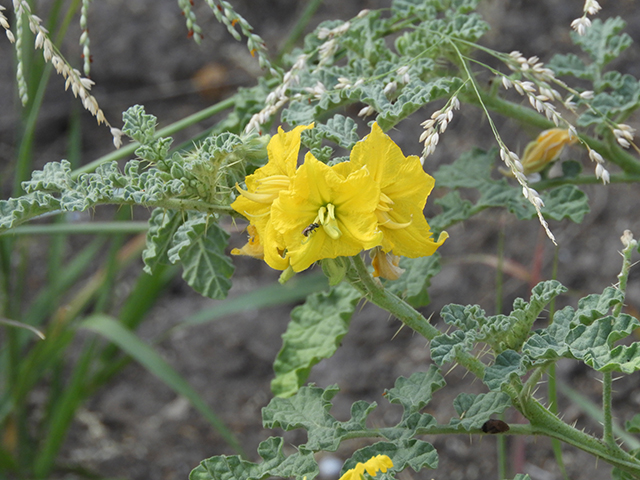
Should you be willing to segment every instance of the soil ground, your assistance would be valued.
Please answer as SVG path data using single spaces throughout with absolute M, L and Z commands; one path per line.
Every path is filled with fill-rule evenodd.
M 242 44 L 231 40 L 224 29 L 212 19 L 203 1 L 195 4 L 206 37 L 199 48 L 188 37 L 176 0 L 105 0 L 92 3 L 90 17 L 95 93 L 113 124 L 131 104 L 142 103 L 164 126 L 223 98 L 239 86 L 253 84 L 257 66 Z M 203 458 L 232 453 L 212 428 L 191 406 L 138 364 L 132 364 L 88 401 L 76 418 L 63 452 L 63 462 L 78 464 L 106 478 L 170 480 L 184 479 Z M 261 427 L 260 409 L 269 402 L 272 368 L 293 304 L 242 313 L 201 326 L 177 330 L 157 346 L 159 352 L 193 386 L 232 429 L 254 461 L 258 443 L 274 433 Z M 332 412 L 339 419 L 348 418 L 350 404 L 359 399 L 378 402 L 372 423 L 381 426 L 396 423 L 400 412 L 382 397 L 383 389 L 392 387 L 396 378 L 429 367 L 430 360 L 424 339 L 400 328 L 399 322 L 369 304 L 359 309 L 337 355 L 315 367 L 309 380 L 322 387 L 337 383 L 341 389 Z M 534 273 L 537 251 L 541 256 L 539 279 L 551 278 L 554 249 L 535 221 L 521 223 L 499 211 L 488 211 L 448 230 L 451 237 L 442 248 L 443 268 L 430 289 L 432 303 L 422 311 L 439 323 L 438 311 L 448 303 L 478 304 L 491 314 L 495 313 L 495 270 L 481 262 L 496 253 L 501 228 L 505 233 L 505 256 Z M 592 209 L 581 224 L 551 222 L 558 241 L 558 279 L 572 290 L 559 304 L 574 304 L 582 294 L 597 293 L 615 282 L 620 266 L 620 236 L 625 228 L 640 235 L 640 190 L 637 185 L 586 186 Z M 487 2 L 482 8 L 492 28 L 484 42 L 505 51 L 518 50 L 548 62 L 553 52 L 569 50 L 569 23 L 582 13 L 582 1 L 496 2 Z M 440 465 L 436 471 L 404 472 L 400 478 L 473 479 L 496 478 L 495 438 L 444 437 L 428 438 L 439 451 Z M 36 154 L 38 164 L 64 159 L 71 106 L 60 79 L 53 79 L 41 116 Z M 178 277 L 139 330 L 142 338 L 150 340 L 192 314 L 218 304 L 193 292 Z M 232 2 L 275 52 L 303 8 L 302 2 L 287 0 L 254 2 L 248 0 Z M 427 170 L 449 162 L 472 146 L 493 146 L 479 112 L 465 106 L 442 138 Z M 560 479 L 548 440 L 531 438 L 519 445 L 509 439 L 512 450 L 522 452 L 523 470 L 536 480 Z M 6 165 L 13 157 L 11 133 L 16 114 L 8 99 L 13 98 L 12 69 L 7 61 L 0 71 L 0 163 Z M 452 401 L 458 393 L 483 391 L 459 367 L 446 374 L 447 386 L 438 392 L 426 411 L 445 422 L 453 415 Z M 632 25 L 627 30 L 637 43 L 613 67 L 640 76 L 637 6 L 628 1 L 604 2 L 602 16 L 619 13 Z M 256 260 L 237 258 L 232 299 L 275 281 L 278 274 Z M 597 403 L 601 388 L 594 373 L 569 362 L 559 364 L 559 379 Z M 617 418 L 623 423 L 640 410 L 640 390 L 637 375 L 617 381 L 614 402 Z M 607 478 L 609 466 L 566 446 L 563 455 L 571 478 Z M 328 1 L 318 10 L 310 28 L 325 19 L 348 19 L 364 8 L 387 6 L 388 1 Z M 90 116 L 83 116 L 83 161 L 90 161 L 112 149 L 107 129 L 95 127 Z M 419 154 L 420 125 L 416 115 L 390 133 L 407 154 Z M 561 394 L 560 407 L 565 419 L 597 433 L 599 426 Z M 503 301 L 506 309 L 517 296 L 526 297 L 531 285 L 524 279 L 506 276 Z M 521 149 L 537 132 L 520 132 L 520 126 L 497 120 L 502 136 Z M 640 270 L 634 270 L 629 281 L 629 308 L 640 309 Z M 363 444 L 353 441 L 321 461 L 328 472 L 333 458 L 342 461 Z M 569 154 L 591 169 L 583 151 L 573 148 Z M 8 42 L 0 42 L 0 57 L 10 59 Z M 295 432 L 284 437 L 294 445 L 305 440 Z M 68 44 L 68 58 L 79 58 L 78 47 Z M 199 90 L 197 79 L 207 75 L 209 88 Z M 235 229 L 232 241 L 240 245 L 245 234 Z M 191 135 L 213 123 L 214 119 L 183 134 Z M 78 478 L 70 473 L 59 478 Z

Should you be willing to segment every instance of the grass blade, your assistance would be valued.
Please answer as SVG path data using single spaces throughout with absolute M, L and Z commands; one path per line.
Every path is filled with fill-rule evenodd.
M 81 323 L 80 327 L 90 330 L 103 336 L 117 345 L 134 358 L 148 370 L 160 379 L 177 393 L 187 398 L 191 403 L 212 425 L 231 447 L 237 452 L 244 455 L 241 446 L 233 434 L 182 376 L 160 357 L 158 353 L 110 316 L 104 315 L 94 315 Z

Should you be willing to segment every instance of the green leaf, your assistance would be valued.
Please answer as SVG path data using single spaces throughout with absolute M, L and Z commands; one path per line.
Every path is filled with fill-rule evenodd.
M 320 138 L 325 138 L 337 144 L 341 147 L 350 150 L 360 139 L 357 133 L 358 126 L 352 118 L 337 114 L 336 114 L 323 125 L 323 124 L 318 125 L 316 129 Z
M 124 134 L 142 144 L 148 143 L 152 141 L 155 135 L 157 120 L 156 116 L 146 114 L 144 106 L 138 105 L 134 105 L 125 111 L 122 116 L 123 120 L 123 126 L 122 130 Z
M 573 76 L 577 78 L 588 80 L 593 80 L 594 76 L 594 70 L 597 71 L 596 67 L 591 65 L 587 65 L 575 54 L 557 54 L 552 57 L 547 66 L 555 72 L 556 76 Z
M 174 263 L 181 262 L 183 266 L 183 279 L 195 290 L 205 296 L 216 299 L 225 298 L 231 286 L 230 278 L 235 268 L 225 252 L 228 242 L 229 235 L 215 222 L 209 222 L 209 217 L 204 214 L 192 213 L 184 223 L 178 227 L 173 238 L 173 246 L 168 250 L 167 255 L 170 262 Z
M 505 207 L 520 219 L 533 219 L 536 215 L 535 209 L 522 195 L 522 190 L 518 184 L 511 185 L 504 177 L 498 180 L 491 178 L 498 152 L 494 149 L 487 152 L 476 148 L 459 157 L 453 164 L 441 166 L 434 174 L 437 186 L 455 190 L 435 202 L 443 207 L 443 213 L 431 220 L 430 224 L 438 231 L 451 224 L 465 219 L 489 207 Z M 542 210 L 545 217 L 556 220 L 569 219 L 575 222 L 580 222 L 589 209 L 587 196 L 574 185 L 566 185 L 541 193 L 545 206 Z M 478 189 L 479 197 L 474 205 L 462 199 L 456 189 Z
M 144 271 L 151 275 L 157 265 L 169 263 L 168 252 L 172 243 L 174 235 L 182 222 L 182 215 L 174 211 L 157 208 L 153 211 L 149 220 L 149 227 L 146 237 L 146 247 L 142 254 L 142 258 L 145 264 Z
M 444 334 L 436 336 L 431 342 L 430 348 L 432 360 L 438 365 L 441 366 L 445 363 L 453 361 L 458 352 L 469 351 L 473 348 L 474 340 L 470 335 L 468 338 L 464 331 L 457 330 L 449 334 Z
M 435 204 L 439 205 L 442 209 L 442 213 L 432 218 L 428 223 L 435 232 L 440 232 L 449 226 L 469 218 L 474 214 L 473 206 L 470 201 L 462 199 L 458 191 L 454 190 L 449 192 L 445 196 L 435 199 Z
M 413 374 L 408 378 L 403 377 L 399 377 L 396 381 L 394 388 L 385 391 L 385 395 L 391 404 L 395 403 L 400 404 L 404 407 L 403 418 L 404 419 L 413 414 L 418 412 L 428 404 L 431 400 L 433 393 L 443 387 L 446 383 L 438 368 L 432 364 L 427 372 L 417 372 Z
M 506 350 L 498 355 L 495 360 L 494 364 L 486 368 L 483 382 L 493 391 L 500 391 L 502 385 L 511 381 L 512 378 L 523 376 L 527 371 L 526 365 L 522 360 L 521 355 L 512 350 Z
M 386 281 L 385 286 L 388 290 L 402 298 L 415 308 L 423 307 L 430 303 L 430 298 L 427 290 L 431 283 L 431 278 L 435 276 L 440 270 L 440 255 L 437 253 L 428 257 L 420 257 L 415 259 L 401 258 L 400 267 L 406 270 L 399 279 L 394 281 Z
M 22 182 L 22 187 L 26 193 L 31 193 L 37 191 L 53 191 L 60 192 L 71 188 L 75 183 L 71 177 L 71 163 L 65 159 L 60 162 L 50 162 L 44 165 L 42 170 L 37 170 L 32 172 L 31 180 Z
M 621 304 L 624 300 L 625 294 L 620 290 L 613 287 L 606 287 L 602 294 L 591 294 L 579 300 L 576 316 L 582 324 L 590 324 L 595 320 L 608 314 L 611 308 L 618 304 Z
M 566 185 L 544 192 L 542 196 L 545 205 L 542 209 L 543 215 L 547 218 L 555 220 L 562 220 L 567 218 L 575 223 L 581 223 L 584 217 L 590 210 L 587 195 L 574 185 Z
M 262 411 L 263 423 L 266 428 L 281 428 L 286 431 L 301 428 L 307 429 L 308 440 L 304 447 L 314 451 L 335 451 L 341 442 L 350 432 L 364 429 L 366 420 L 371 411 L 375 408 L 375 404 L 359 401 L 354 404 L 351 409 L 352 417 L 348 422 L 340 422 L 330 415 L 331 400 L 338 392 L 337 386 L 330 386 L 326 390 L 316 387 L 301 387 L 297 394 L 288 398 L 274 397 Z
M 177 393 L 187 398 L 196 409 L 215 427 L 218 432 L 236 451 L 241 453 L 242 449 L 232 433 L 208 405 L 186 381 L 183 377 L 161 358 L 159 354 L 145 343 L 140 340 L 134 333 L 124 327 L 113 318 L 103 315 L 94 315 L 81 323 L 80 328 L 87 329 L 99 334 L 113 342 L 142 365 L 150 372 L 159 378 Z
M 463 393 L 459 394 L 454 400 L 453 405 L 460 418 L 452 418 L 449 424 L 453 426 L 461 425 L 466 430 L 479 429 L 492 415 L 501 413 L 507 408 L 512 405 L 509 396 L 501 392 L 491 392 L 479 395 Z
M 190 473 L 189 480 L 260 480 L 270 477 L 295 478 L 297 480 L 313 480 L 319 472 L 317 463 L 314 458 L 313 452 L 301 446 L 296 452 L 286 457 L 283 452 L 284 439 L 277 437 L 271 437 L 260 444 L 257 451 L 263 460 L 261 463 L 254 463 L 244 460 L 238 456 L 219 456 L 206 459 Z
M 629 47 L 632 43 L 631 37 L 625 33 L 618 35 L 619 32 L 625 27 L 626 23 L 619 17 L 612 17 L 603 22 L 599 19 L 594 19 L 591 25 L 586 31 L 584 35 L 579 35 L 575 32 L 571 32 L 571 37 L 574 43 L 582 48 L 588 54 L 600 70 L 608 63 L 619 56 L 622 51 Z
M 343 283 L 329 291 L 310 295 L 304 305 L 296 307 L 291 314 L 292 319 L 283 335 L 283 345 L 274 363 L 274 369 L 276 376 L 270 385 L 274 395 L 285 397 L 295 394 L 308 378 L 311 368 L 321 360 L 332 356 L 338 348 L 343 337 L 347 333 L 352 315 L 361 296 L 357 291 L 348 285 Z
M 441 78 L 427 82 L 424 82 L 418 79 L 414 79 L 404 87 L 396 100 L 392 104 L 383 93 L 384 85 L 376 84 L 369 93 L 362 96 L 361 101 L 368 104 L 372 105 L 379 113 L 376 119 L 383 131 L 386 131 L 417 110 L 427 103 L 447 95 L 453 89 L 460 85 L 460 80 L 456 78 L 453 79 Z

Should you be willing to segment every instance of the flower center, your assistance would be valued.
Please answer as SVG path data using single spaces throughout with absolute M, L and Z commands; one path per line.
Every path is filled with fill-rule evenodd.
M 318 214 L 314 222 L 322 226 L 327 235 L 334 240 L 341 238 L 342 233 L 338 225 L 337 220 L 335 216 L 335 206 L 330 203 L 318 209 Z
M 290 188 L 290 178 L 285 175 L 272 175 L 256 181 L 256 187 L 254 192 L 250 192 L 237 187 L 238 191 L 246 198 L 257 203 L 270 204 L 277 198 L 280 191 Z

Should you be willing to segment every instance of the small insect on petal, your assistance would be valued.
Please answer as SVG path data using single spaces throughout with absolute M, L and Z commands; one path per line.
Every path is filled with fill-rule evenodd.
M 302 234 L 306 237 L 307 237 L 317 229 L 320 225 L 317 223 L 311 223 L 311 224 L 304 228 L 302 232 Z

